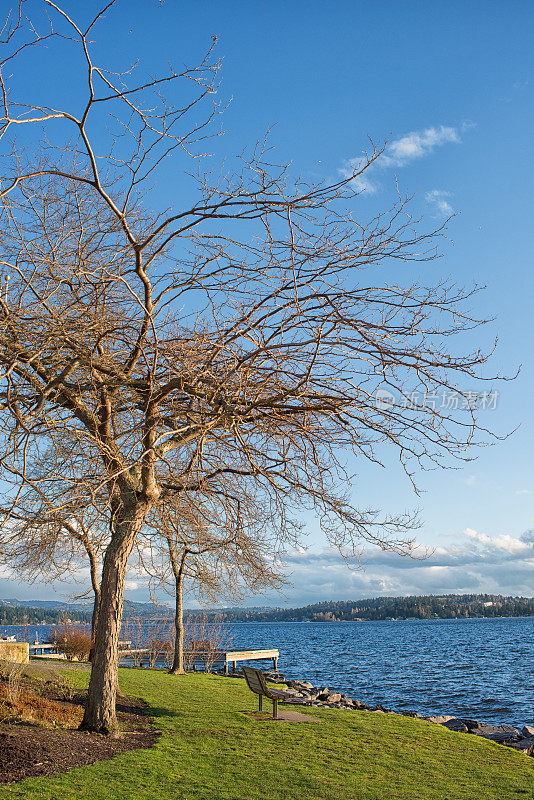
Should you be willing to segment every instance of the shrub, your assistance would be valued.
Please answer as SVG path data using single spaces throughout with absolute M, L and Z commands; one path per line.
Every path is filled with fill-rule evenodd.
M 13 707 L 17 707 L 20 694 L 20 689 L 21 675 L 23 671 L 23 665 L 18 662 L 2 661 L 0 663 L 0 678 L 2 682 L 1 691 L 1 704 L 0 717 L 4 719 L 9 716 Z
M 9 687 L 4 682 L 0 686 L 0 722 L 28 722 L 41 725 L 49 725 L 63 727 L 76 727 L 81 720 L 83 713 L 83 709 L 76 707 L 67 707 L 53 700 L 41 696 L 31 688 L 21 685 L 18 689 L 16 698 L 9 692 Z
M 171 660 L 174 646 L 173 638 L 174 632 L 174 625 L 171 619 L 161 618 L 154 619 L 130 616 L 123 621 L 121 631 L 121 639 L 130 641 L 131 653 L 126 652 L 127 658 L 133 661 L 134 666 L 138 667 L 142 661 L 148 660 L 149 666 L 153 667 L 160 660 L 169 665 Z M 149 654 L 138 652 L 143 649 L 148 650 Z
M 92 638 L 88 629 L 82 626 L 66 625 L 62 625 L 54 630 L 51 638 L 51 642 L 56 645 L 59 651 L 64 654 L 69 661 L 77 660 L 84 661 L 88 658 L 92 645 Z
M 174 643 L 168 638 L 154 638 L 149 644 L 150 651 L 149 660 L 149 666 L 154 667 L 158 661 L 162 661 L 166 666 L 170 666 L 171 661 L 174 648 Z
M 198 661 L 203 662 L 206 671 L 210 671 L 220 651 L 228 649 L 231 640 L 226 627 L 220 617 L 216 616 L 212 618 L 205 614 L 188 617 L 185 624 L 185 641 L 184 658 L 186 669 L 191 670 Z
M 77 693 L 77 689 L 73 683 L 65 676 L 59 676 L 53 681 L 49 682 L 49 685 L 53 687 L 57 693 L 60 699 L 70 702 L 73 700 Z

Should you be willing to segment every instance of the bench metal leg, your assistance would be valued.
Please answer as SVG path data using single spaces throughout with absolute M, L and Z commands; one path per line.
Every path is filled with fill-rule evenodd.
M 279 700 L 275 699 L 273 701 L 273 719 L 278 719 L 278 701 Z
M 259 712 L 262 712 L 263 710 L 263 695 L 260 694 L 259 697 Z

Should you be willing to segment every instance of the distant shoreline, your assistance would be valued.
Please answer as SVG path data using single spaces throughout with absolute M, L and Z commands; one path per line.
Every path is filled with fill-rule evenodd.
M 331 600 L 294 608 L 270 607 L 229 607 L 202 609 L 185 609 L 185 616 L 192 618 L 204 617 L 208 621 L 244 623 L 249 622 L 334 622 L 403 621 L 445 619 L 529 618 L 534 616 L 534 598 L 530 597 L 483 594 L 449 594 L 445 595 L 420 595 L 389 597 L 379 597 L 356 600 Z M 0 620 L 2 625 L 33 624 L 61 624 L 62 619 L 66 616 L 80 620 L 77 624 L 90 621 L 91 605 L 77 605 L 51 601 L 12 600 L 0 600 Z M 173 610 L 167 606 L 134 602 L 126 599 L 124 616 L 155 620 L 173 618 Z
M 376 622 L 434 622 L 438 621 L 449 622 L 460 622 L 478 620 L 486 620 L 527 619 L 534 618 L 534 614 L 515 615 L 508 615 L 504 616 L 482 617 L 478 617 L 474 616 L 470 617 L 452 618 L 447 617 L 419 618 L 375 619 L 345 620 L 248 620 L 230 619 L 224 622 L 240 624 L 293 624 L 335 624 L 339 623 L 350 624 L 354 624 Z

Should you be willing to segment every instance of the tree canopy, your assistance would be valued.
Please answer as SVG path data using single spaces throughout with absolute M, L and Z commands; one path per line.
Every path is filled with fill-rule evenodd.
M 3 103 L 0 256 L 3 279 L 0 300 L 0 362 L 2 366 L 0 472 L 5 489 L 2 507 L 6 527 L 15 519 L 37 527 L 43 519 L 67 520 L 89 506 L 108 517 L 109 538 L 102 569 L 101 601 L 85 727 L 106 732 L 115 731 L 116 651 L 126 566 L 137 537 L 154 509 L 179 495 L 217 497 L 230 504 L 244 491 L 269 511 L 268 522 L 283 542 L 295 540 L 289 520 L 294 507 L 313 507 L 330 542 L 351 554 L 364 542 L 409 554 L 414 517 L 405 514 L 382 518 L 376 509 L 354 507 L 348 496 L 347 455 L 378 461 L 383 444 L 395 449 L 407 473 L 465 455 L 478 433 L 474 412 L 402 402 L 415 389 L 464 391 L 466 377 L 475 379 L 487 356 L 479 350 L 463 352 L 460 334 L 478 324 L 465 309 L 471 292 L 440 281 L 424 285 L 380 276 L 383 265 L 433 261 L 439 231 L 418 229 L 409 215 L 407 198 L 370 220 L 360 217 L 354 179 L 380 156 L 380 148 L 366 154 L 354 175 L 327 184 L 293 176 L 288 166 L 274 164 L 266 140 L 247 148 L 226 169 L 200 155 L 221 109 L 216 100 L 218 64 L 213 43 L 197 66 L 148 78 L 132 67 L 117 75 L 93 59 L 91 39 L 114 0 L 89 21 L 77 23 L 50 0 L 42 0 L 30 24 L 23 5 L 4 27 L 4 56 L 0 62 Z M 10 74 L 43 42 L 86 78 L 84 93 L 67 107 L 53 107 L 10 89 Z M 161 209 L 151 187 L 167 180 L 178 151 L 196 162 L 196 194 L 190 205 Z M 377 402 L 377 391 L 385 389 L 396 398 L 392 403 Z M 45 29 L 41 8 L 51 13 Z

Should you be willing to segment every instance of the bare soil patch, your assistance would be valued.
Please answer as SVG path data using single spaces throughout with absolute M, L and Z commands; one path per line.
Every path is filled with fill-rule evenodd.
M 80 692 L 67 700 L 52 686 L 47 687 L 46 697 L 33 695 L 31 683 L 27 682 L 21 692 L 22 712 L 26 719 L 12 719 L 0 723 L 0 784 L 12 783 L 31 776 L 50 775 L 67 771 L 72 768 L 91 764 L 133 749 L 148 748 L 153 745 L 158 735 L 151 727 L 150 709 L 142 699 L 119 696 L 117 704 L 118 716 L 122 732 L 120 738 L 112 738 L 101 735 L 78 731 L 76 727 L 81 719 L 85 695 Z M 51 713 L 57 722 L 50 727 Z M 28 714 L 32 720 L 28 722 Z

